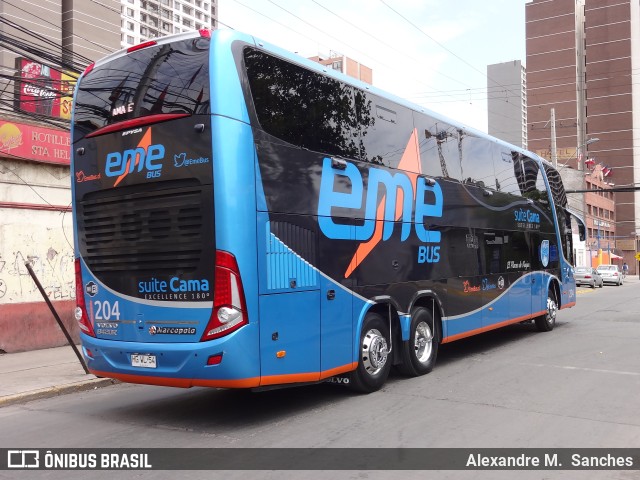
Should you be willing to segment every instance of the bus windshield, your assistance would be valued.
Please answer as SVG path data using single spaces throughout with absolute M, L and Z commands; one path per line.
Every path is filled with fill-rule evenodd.
M 147 47 L 116 58 L 108 62 L 96 66 L 78 88 L 74 116 L 76 135 L 83 136 L 109 125 L 149 115 L 164 114 L 209 114 L 209 74 L 208 70 L 209 38 L 197 38 Z

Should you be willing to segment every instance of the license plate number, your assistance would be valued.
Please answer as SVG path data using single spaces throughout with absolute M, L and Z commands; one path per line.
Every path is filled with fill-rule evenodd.
M 131 354 L 131 364 L 133 367 L 152 368 L 157 368 L 156 359 L 156 355 L 136 354 Z

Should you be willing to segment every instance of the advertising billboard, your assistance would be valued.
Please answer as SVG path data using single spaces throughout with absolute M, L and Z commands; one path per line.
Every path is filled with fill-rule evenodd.
M 16 110 L 65 119 L 71 119 L 71 106 L 73 90 L 78 75 L 68 72 L 63 72 L 19 56 L 16 60 L 15 66 L 17 71 L 16 86 Z

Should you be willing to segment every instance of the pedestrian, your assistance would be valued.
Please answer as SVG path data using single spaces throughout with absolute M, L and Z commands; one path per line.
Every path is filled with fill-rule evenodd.
M 628 270 L 629 268 L 627 263 L 625 262 L 624 261 L 622 268 L 623 278 L 625 278 L 628 272 Z

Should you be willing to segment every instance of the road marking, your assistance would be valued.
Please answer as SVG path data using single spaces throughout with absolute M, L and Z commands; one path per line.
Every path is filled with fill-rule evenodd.
M 568 370 L 573 370 L 589 372 L 598 373 L 616 374 L 620 375 L 635 376 L 640 376 L 640 372 L 618 371 L 614 370 L 600 369 L 594 369 L 590 368 L 569 366 L 540 364 L 528 363 L 520 363 L 520 365 L 527 366 L 531 366 L 549 368 L 549 367 Z
M 577 289 L 576 292 L 577 294 L 592 293 L 596 291 L 596 289 Z

